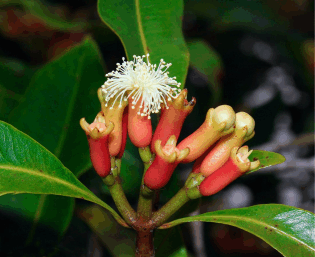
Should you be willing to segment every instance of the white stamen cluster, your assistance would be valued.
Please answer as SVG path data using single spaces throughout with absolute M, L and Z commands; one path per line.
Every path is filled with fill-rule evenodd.
M 110 108 L 113 108 L 114 104 L 119 100 L 119 107 L 122 107 L 122 101 L 127 101 L 131 96 L 132 102 L 132 108 L 134 109 L 139 100 L 141 99 L 140 108 L 139 106 L 138 114 L 142 116 L 147 116 L 150 120 L 150 114 L 159 112 L 161 108 L 161 104 L 164 104 L 168 109 L 167 102 L 177 97 L 180 91 L 180 83 L 176 82 L 176 77 L 170 78 L 168 75 L 167 69 L 171 66 L 171 63 L 166 64 L 162 58 L 159 65 L 149 63 L 149 54 L 141 56 L 133 56 L 134 60 L 132 61 L 125 61 L 125 58 L 122 58 L 123 62 L 122 64 L 117 63 L 117 69 L 105 75 L 108 78 L 102 87 L 102 91 L 104 92 L 105 106 L 107 106 L 110 100 L 114 99 Z M 177 87 L 171 87 L 170 85 L 173 85 Z M 142 60 L 146 57 L 146 61 Z

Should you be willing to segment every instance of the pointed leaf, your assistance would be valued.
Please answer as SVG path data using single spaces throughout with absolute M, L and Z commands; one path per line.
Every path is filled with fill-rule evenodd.
M 150 54 L 150 62 L 159 65 L 160 59 L 164 59 L 168 63 L 173 63 L 172 67 L 169 69 L 171 77 L 176 76 L 178 81 L 184 85 L 187 73 L 189 58 L 189 54 L 183 38 L 181 27 L 183 12 L 183 1 L 177 0 L 165 2 L 150 0 L 145 1 L 133 0 L 120 0 L 114 2 L 110 0 L 98 0 L 98 11 L 101 18 L 118 36 L 122 42 L 128 59 L 132 60 L 134 55 L 139 55 Z
M 48 194 L 59 195 L 84 199 L 96 203 L 110 211 L 113 216 L 122 223 L 125 223 L 116 212 L 109 206 L 98 198 L 87 188 L 50 152 L 34 140 L 7 123 L 0 121 L 0 132 L 2 144 L 0 146 L 0 195 L 9 194 L 29 193 L 34 194 Z
M 254 150 L 248 158 L 251 162 L 258 160 L 260 161 L 260 166 L 257 168 L 250 171 L 245 174 L 248 174 L 254 172 L 260 169 L 275 165 L 283 163 L 286 160 L 285 157 L 278 153 L 266 151 L 258 150 Z
M 207 213 L 191 217 L 188 217 L 176 220 L 163 225 L 159 228 L 167 228 L 187 222 L 199 221 L 221 223 L 237 227 L 249 232 L 259 237 L 269 244 L 285 256 L 289 257 L 304 256 L 313 256 L 315 253 L 315 233 L 314 229 L 315 223 L 315 217 L 313 213 L 297 208 L 289 206 L 277 204 L 268 204 L 266 205 L 258 205 L 245 208 L 224 210 Z

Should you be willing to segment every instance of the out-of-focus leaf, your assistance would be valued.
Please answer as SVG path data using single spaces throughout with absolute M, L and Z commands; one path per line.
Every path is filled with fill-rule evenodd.
M 16 6 L 21 7 L 27 12 L 44 22 L 46 26 L 52 29 L 77 31 L 81 31 L 87 27 L 87 23 L 81 22 L 77 22 L 69 21 L 65 20 L 53 12 L 53 10 L 48 8 L 49 5 L 43 1 L 35 0 L 2 0 L 0 3 L 0 7 L 12 6 Z
M 282 254 L 287 257 L 304 256 L 313 256 L 315 253 L 315 234 L 314 230 L 315 222 L 315 217 L 313 213 L 304 210 L 289 206 L 277 204 L 268 204 L 266 205 L 258 205 L 250 207 L 237 209 L 232 209 L 212 212 L 176 220 L 163 225 L 161 228 L 167 228 L 187 222 L 200 221 L 226 224 L 240 228 L 253 234 L 265 241 Z
M 5 58 L 0 58 L 0 78 L 2 78 L 0 81 L 0 119 L 8 122 L 8 117 L 10 112 L 18 105 L 23 98 L 23 95 L 31 78 L 35 71 L 35 70 L 30 68 L 22 62 L 18 60 Z
M 159 257 L 187 257 L 189 256 L 186 248 L 183 241 L 183 237 L 181 231 L 181 229 L 177 228 L 173 228 L 169 230 L 157 230 L 155 233 L 154 241 L 156 252 L 156 256 Z
M 6 58 L 0 58 L 0 85 L 8 90 L 7 94 L 11 97 L 15 99 L 15 94 L 18 94 L 17 98 L 19 99 L 25 91 L 29 83 L 31 78 L 35 74 L 35 69 L 28 67 L 26 64 L 19 60 Z M 2 92 L 1 96 L 4 93 Z
M 135 252 L 135 245 L 136 235 L 135 231 L 123 227 L 118 225 L 111 216 L 98 206 L 94 205 L 79 211 L 78 214 L 99 237 L 104 245 L 110 252 L 114 256 L 125 257 L 134 256 Z M 157 257 L 188 257 L 187 251 L 183 243 L 182 237 L 180 229 L 172 229 L 167 231 L 159 230 L 154 232 L 154 243 Z
M 10 123 L 39 142 L 56 155 L 74 174 L 79 175 L 86 170 L 91 167 L 88 146 L 85 134 L 79 126 L 79 119 L 85 116 L 88 122 L 92 122 L 100 109 L 100 105 L 97 96 L 97 89 L 104 83 L 104 71 L 98 47 L 92 39 L 87 38 L 84 42 L 71 49 L 63 55 L 49 63 L 35 73 L 24 97 L 24 101 L 13 111 L 9 119 Z
M 223 72 L 222 60 L 216 51 L 210 46 L 206 42 L 199 40 L 200 41 L 195 41 L 188 43 L 188 46 L 190 54 L 190 64 L 196 69 L 203 75 L 207 78 L 207 81 L 210 87 L 212 95 L 212 104 L 216 104 L 220 101 L 222 92 L 220 78 L 222 76 Z
M 86 39 L 83 43 L 71 49 L 62 56 L 49 63 L 39 70 L 36 73 L 32 79 L 27 92 L 22 103 L 14 110 L 9 120 L 16 127 L 31 136 L 46 147 L 62 161 L 66 167 L 71 169 L 74 174 L 78 176 L 92 166 L 90 160 L 88 146 L 85 134 L 81 129 L 79 125 L 80 118 L 85 117 L 91 122 L 100 109 L 96 91 L 100 85 L 104 82 L 104 73 L 102 65 L 102 61 L 96 44 L 90 39 Z M 55 224 L 53 228 L 61 234 L 67 228 L 72 216 L 74 199 L 68 198 L 63 199 L 60 197 L 52 195 L 43 196 L 37 195 L 38 209 L 34 211 L 32 205 L 28 211 L 27 202 L 24 208 L 25 212 L 32 211 L 33 215 L 34 224 L 46 223 L 48 221 L 45 216 L 50 217 L 49 213 L 53 213 L 59 209 L 63 209 L 64 213 L 68 210 L 68 215 L 58 215 L 50 221 Z M 0 204 L 5 208 L 10 208 L 15 206 L 19 202 L 23 202 L 26 196 L 20 195 L 16 195 L 16 201 L 10 201 L 0 200 Z M 44 206 L 46 211 L 41 211 Z M 51 210 L 46 206 L 51 206 Z M 18 212 L 23 215 L 23 211 Z M 60 207 L 58 203 L 60 199 Z M 63 203 L 68 201 L 68 204 Z
M 25 193 L 38 194 L 51 194 L 79 198 L 96 203 L 108 210 L 114 217 L 124 223 L 118 214 L 109 206 L 97 197 L 87 188 L 50 152 L 34 140 L 10 125 L 4 122 L 0 122 L 0 132 L 2 143 L 0 146 L 0 195 Z
M 112 216 L 105 212 L 101 207 L 96 205 L 92 205 L 78 212 L 79 215 L 87 224 L 99 237 L 104 245 L 109 251 L 113 256 L 125 257 L 134 256 L 135 252 L 135 231 L 130 229 L 125 228 L 119 225 L 115 221 Z
M 119 0 L 114 2 L 110 0 L 98 0 L 98 11 L 101 18 L 118 36 L 122 42 L 128 59 L 132 60 L 134 55 L 139 55 L 150 54 L 150 62 L 158 65 L 161 59 L 165 59 L 165 61 L 173 64 L 169 70 L 171 76 L 176 76 L 178 82 L 182 83 L 182 87 L 184 86 L 189 62 L 189 53 L 184 41 L 181 28 L 183 9 L 183 2 L 179 0 L 164 2 L 151 0 L 145 1 Z
M 279 16 L 267 3 L 260 1 L 242 1 L 244 2 L 213 0 L 215 1 L 200 0 L 198 1 L 187 1 L 185 8 L 186 10 L 206 19 L 212 20 L 213 27 L 218 30 L 224 30 L 238 28 L 247 29 L 257 31 L 262 30 L 266 30 L 283 33 L 283 32 L 288 30 L 289 25 L 288 21 L 279 18 Z
M 257 160 L 261 161 L 260 162 L 260 166 L 257 168 L 250 171 L 245 174 L 248 174 L 254 172 L 260 169 L 275 165 L 283 163 L 286 160 L 284 156 L 278 153 L 266 151 L 258 150 L 254 150 L 249 157 L 248 157 L 251 162 Z

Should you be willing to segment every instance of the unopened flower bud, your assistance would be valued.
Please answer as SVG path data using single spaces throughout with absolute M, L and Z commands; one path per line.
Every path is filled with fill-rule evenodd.
M 231 107 L 227 105 L 223 105 L 214 109 L 212 108 L 208 111 L 205 122 L 192 134 L 185 139 L 178 145 L 178 149 L 182 149 L 188 147 L 190 151 L 189 155 L 182 161 L 185 163 L 191 162 L 195 160 L 199 157 L 212 145 L 221 137 L 230 133 L 233 132 L 234 128 L 233 126 L 235 121 L 235 113 Z
M 121 148 L 117 156 L 116 157 L 117 159 L 121 159 L 124 153 L 126 145 L 127 140 L 128 122 L 128 108 L 125 108 L 123 115 L 122 122 L 122 139 Z
M 116 99 L 112 99 L 108 102 L 104 99 L 108 96 L 104 96 L 101 87 L 98 91 L 98 95 L 101 105 L 102 111 L 104 115 L 106 122 L 112 122 L 114 125 L 114 129 L 110 135 L 109 142 L 109 151 L 111 156 L 117 156 L 119 153 L 121 149 L 122 143 L 122 122 L 123 114 L 124 110 L 128 103 L 127 101 L 116 101 Z
M 143 101 L 138 101 L 136 104 L 132 98 L 129 98 L 128 119 L 128 134 L 131 141 L 136 147 L 145 147 L 149 145 L 151 141 L 152 137 L 152 128 L 150 116 L 145 116 L 141 113 L 141 109 L 143 109 L 142 102 Z
M 164 147 L 161 146 L 161 140 L 157 140 L 155 143 L 156 156 L 153 162 L 148 169 L 145 174 L 144 179 L 144 184 L 151 189 L 154 190 L 160 189 L 166 185 L 170 179 L 173 172 L 178 163 L 182 161 L 189 153 L 189 149 L 187 148 L 179 151 L 176 147 L 176 143 L 177 141 L 175 135 L 172 135 L 166 143 Z
M 94 167 L 99 176 L 104 177 L 110 174 L 111 168 L 111 163 L 108 142 L 110 133 L 114 130 L 114 125 L 111 121 L 105 124 L 105 119 L 101 111 L 96 117 L 93 123 L 89 125 L 83 117 L 80 121 L 80 124 L 82 128 L 86 133 L 89 145 L 90 153 L 91 160 Z
M 221 138 L 216 144 L 215 146 L 204 159 L 200 167 L 201 172 L 206 176 L 208 176 L 223 165 L 228 159 L 230 155 L 232 147 L 239 147 L 243 145 L 243 144 L 254 136 L 254 129 L 255 123 L 253 118 L 249 114 L 242 112 L 236 114 L 235 128 L 234 132 Z
M 187 89 L 184 89 L 172 102 L 168 102 L 167 106 L 162 107 L 161 116 L 153 137 L 151 144 L 151 152 L 155 153 L 154 145 L 157 140 L 161 140 L 163 146 L 171 135 L 175 135 L 176 139 L 178 139 L 181 129 L 186 118 L 192 111 L 196 103 L 196 99 L 193 97 L 189 103 L 186 99 L 187 95 Z
M 207 196 L 212 195 L 220 191 L 236 179 L 246 173 L 246 172 L 257 168 L 260 164 L 259 160 L 252 162 L 249 161 L 248 157 L 252 151 L 248 151 L 248 147 L 246 146 L 240 147 L 242 148 L 234 147 L 232 150 L 229 158 L 226 163 L 210 175 L 203 180 L 199 188 L 200 192 L 203 196 Z

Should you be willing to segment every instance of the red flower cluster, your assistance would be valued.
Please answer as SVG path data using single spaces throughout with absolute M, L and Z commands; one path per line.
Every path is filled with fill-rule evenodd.
M 178 163 L 186 163 L 195 161 L 192 172 L 196 175 L 202 174 L 204 180 L 200 183 L 199 192 L 205 196 L 215 194 L 244 173 L 259 166 L 259 161 L 250 162 L 248 157 L 251 153 L 246 146 L 240 147 L 254 136 L 255 123 L 252 117 L 244 112 L 235 113 L 229 105 L 222 105 L 214 109 L 209 109 L 204 122 L 197 130 L 177 145 L 178 138 L 185 119 L 192 111 L 196 102 L 194 97 L 189 103 L 187 99 L 187 90 L 181 91 L 176 98 L 171 99 L 161 107 L 161 115 L 156 129 L 153 136 L 151 121 L 147 116 L 141 115 L 142 100 L 132 105 L 129 100 L 129 107 L 127 109 L 128 101 L 105 101 L 101 89 L 97 92 L 103 109 L 96 117 L 94 122 L 89 125 L 84 118 L 79 122 L 87 135 L 92 163 L 95 169 L 101 177 L 105 177 L 111 173 L 111 157 L 122 158 L 128 134 L 132 143 L 136 146 L 141 148 L 146 147 L 150 148 L 155 157 L 144 176 L 144 184 L 152 190 L 157 190 L 165 186 L 169 181 Z

